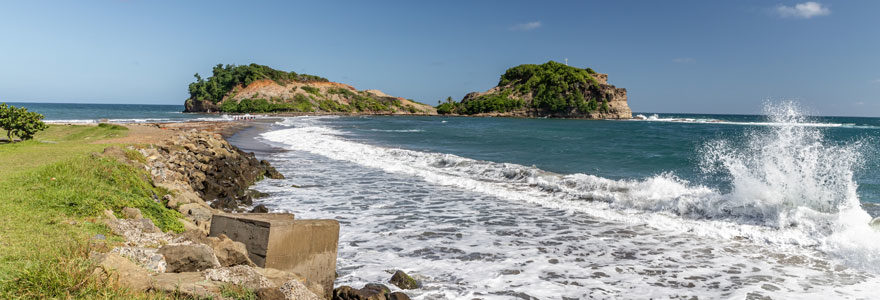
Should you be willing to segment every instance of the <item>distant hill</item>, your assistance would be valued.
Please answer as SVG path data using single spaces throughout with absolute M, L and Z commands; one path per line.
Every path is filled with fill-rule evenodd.
M 582 69 L 550 61 L 541 65 L 529 64 L 520 65 L 509 69 L 502 75 L 497 86 L 485 92 L 475 92 L 467 94 L 460 102 L 455 102 L 450 99 L 436 107 L 439 114 L 450 114 L 488 116 L 545 117 L 603 119 L 627 119 L 633 117 L 627 102 L 626 89 L 616 87 L 607 83 L 607 74 L 597 73 L 590 68 Z
M 358 90 L 348 85 L 329 81 L 325 78 L 313 75 L 281 71 L 263 65 L 253 64 L 240 66 L 219 64 L 213 68 L 213 75 L 204 80 L 199 74 L 195 74 L 196 81 L 189 85 L 190 98 L 185 101 L 185 112 L 265 113 L 306 112 L 347 113 L 358 114 L 436 114 L 436 108 L 407 99 L 387 95 L 377 90 Z

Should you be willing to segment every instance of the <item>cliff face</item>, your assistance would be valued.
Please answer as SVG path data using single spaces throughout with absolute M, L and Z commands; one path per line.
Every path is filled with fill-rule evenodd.
M 185 112 L 226 112 L 231 113 L 312 112 L 366 114 L 436 114 L 436 108 L 407 99 L 387 95 L 377 90 L 358 90 L 348 85 L 332 82 L 317 76 L 280 71 L 264 66 L 252 64 L 247 66 L 219 65 L 215 67 L 213 76 L 204 81 L 197 73 L 197 81 L 190 84 L 190 98 L 185 101 Z
M 521 65 L 507 70 L 497 86 L 485 92 L 475 92 L 467 94 L 460 103 L 448 102 L 438 106 L 438 112 L 442 114 L 450 113 L 455 114 L 485 116 L 541 117 L 605 119 L 630 119 L 632 114 L 627 102 L 627 91 L 623 88 L 618 88 L 608 83 L 608 75 L 595 72 L 591 69 L 580 69 L 551 61 L 541 65 Z

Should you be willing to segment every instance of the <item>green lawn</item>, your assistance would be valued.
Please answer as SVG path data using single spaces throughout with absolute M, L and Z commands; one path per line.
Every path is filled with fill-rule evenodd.
M 109 145 L 93 144 L 92 141 L 124 136 L 128 131 L 124 128 L 109 126 L 73 126 L 53 125 L 30 141 L 0 145 L 0 298 L 85 298 L 153 298 L 165 295 L 132 294 L 111 284 L 99 283 L 90 274 L 94 268 L 88 260 L 88 251 L 107 247 L 119 239 L 111 237 L 107 228 L 97 219 L 105 208 L 118 212 L 125 206 L 138 207 L 162 229 L 180 231 L 179 214 L 154 201 L 155 197 L 161 198 L 167 192 L 152 186 L 145 171 L 93 153 L 99 153 Z M 92 240 L 97 233 L 109 236 L 107 240 Z M 130 150 L 129 155 L 139 155 Z

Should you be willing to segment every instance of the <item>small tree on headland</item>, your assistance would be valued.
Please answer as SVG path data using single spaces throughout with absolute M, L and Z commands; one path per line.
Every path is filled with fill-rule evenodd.
M 0 103 L 0 129 L 6 130 L 6 135 L 9 141 L 13 142 L 13 136 L 16 136 L 22 140 L 27 140 L 32 139 L 37 132 L 47 129 L 49 127 L 41 120 L 45 117 L 38 113 L 29 111 L 25 108 L 18 108 L 4 103 Z

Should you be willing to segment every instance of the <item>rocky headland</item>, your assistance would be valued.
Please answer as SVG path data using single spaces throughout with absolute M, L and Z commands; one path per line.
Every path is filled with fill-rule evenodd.
M 498 85 L 484 92 L 473 92 L 468 94 L 459 102 L 454 102 L 451 98 L 437 107 L 438 113 L 443 114 L 481 116 L 538 117 L 596 119 L 628 119 L 633 117 L 627 102 L 627 91 L 623 88 L 618 88 L 608 83 L 608 75 L 595 72 L 589 68 L 582 69 L 551 61 L 541 65 L 525 64 L 508 69 L 500 78 Z
M 185 101 L 185 112 L 263 113 L 287 113 L 291 114 L 304 113 L 360 114 L 406 115 L 429 115 L 436 114 L 436 108 L 415 101 L 399 97 L 390 96 L 378 90 L 359 90 L 349 85 L 329 81 L 323 77 L 276 70 L 266 66 L 253 64 L 245 66 L 219 65 L 213 69 L 213 75 L 204 80 L 196 73 L 196 81 L 189 85 L 190 98 Z

